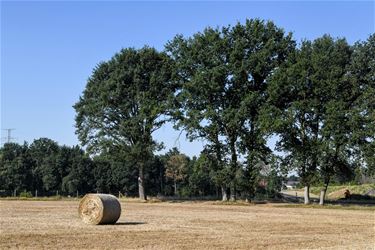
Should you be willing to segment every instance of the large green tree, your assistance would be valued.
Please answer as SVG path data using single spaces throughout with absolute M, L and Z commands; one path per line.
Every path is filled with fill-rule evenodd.
M 202 33 L 196 33 L 191 38 L 176 37 L 165 47 L 175 63 L 176 70 L 181 89 L 176 98 L 180 101 L 178 116 L 179 121 L 193 138 L 200 137 L 206 140 L 216 154 L 217 159 L 220 166 L 219 170 L 224 169 L 226 156 L 228 155 L 230 170 L 230 178 L 231 200 L 236 199 L 236 173 L 240 167 L 238 163 L 238 156 L 240 152 L 239 145 L 242 138 L 243 150 L 252 160 L 257 153 L 262 154 L 266 151 L 265 141 L 257 123 L 258 110 L 265 101 L 267 79 L 279 64 L 284 61 L 287 55 L 294 46 L 291 35 L 285 35 L 284 31 L 276 26 L 271 22 L 266 22 L 257 19 L 248 21 L 243 25 L 239 23 L 233 27 L 229 26 L 221 29 L 206 28 Z
M 220 136 L 223 129 L 223 109 L 226 96 L 222 95 L 228 72 L 226 65 L 228 58 L 229 41 L 225 35 L 228 32 L 225 28 L 221 31 L 217 29 L 208 28 L 202 33 L 198 33 L 190 38 L 185 38 L 179 35 L 166 45 L 166 50 L 174 61 L 175 71 L 177 72 L 175 80 L 179 83 L 180 91 L 177 92 L 174 116 L 178 123 L 178 127 L 183 127 L 186 131 L 188 136 L 192 141 L 201 138 L 206 140 L 208 145 L 212 150 L 216 156 L 217 164 L 219 170 L 224 168 L 225 154 L 225 149 L 223 140 Z M 222 182 L 222 194 L 225 201 L 227 196 L 226 190 L 229 183 Z
M 233 50 L 231 54 L 232 67 L 234 86 L 238 84 L 236 97 L 239 101 L 238 108 L 241 118 L 239 119 L 242 126 L 238 128 L 237 127 L 240 139 L 240 151 L 246 155 L 246 160 L 245 169 L 243 174 L 247 182 L 246 188 L 248 195 L 253 196 L 256 188 L 258 184 L 257 179 L 260 170 L 256 167 L 262 164 L 269 164 L 271 157 L 271 151 L 266 144 L 267 138 L 270 134 L 262 127 L 261 123 L 260 112 L 265 105 L 268 95 L 268 90 L 269 80 L 277 68 L 284 64 L 289 55 L 295 50 L 295 43 L 292 38 L 292 33 L 285 34 L 284 30 L 278 27 L 271 21 L 266 22 L 259 20 L 247 20 L 245 25 L 236 24 L 231 31 L 231 37 L 233 41 Z M 236 107 L 231 112 L 236 113 Z
M 350 60 L 351 50 L 345 39 L 335 39 L 326 35 L 313 41 L 303 41 L 300 48 L 289 58 L 288 63 L 281 67 L 273 76 L 269 90 L 271 107 L 263 111 L 267 122 L 280 137 L 278 144 L 279 149 L 287 152 L 287 159 L 290 165 L 295 167 L 301 177 L 301 181 L 305 186 L 305 203 L 309 203 L 309 187 L 315 179 L 319 169 L 327 188 L 331 177 L 339 167 L 343 167 L 348 165 L 347 147 L 350 139 L 349 134 L 351 130 L 348 115 L 353 100 L 356 96 L 350 82 L 346 78 L 348 65 Z
M 86 146 L 89 153 L 103 152 L 115 146 L 120 148 L 129 155 L 128 159 L 132 160 L 139 171 L 138 186 L 140 199 L 146 200 L 144 170 L 158 145 L 152 137 L 152 133 L 163 125 L 166 120 L 165 115 L 168 109 L 168 101 L 174 89 L 171 80 L 170 62 L 166 54 L 157 52 L 154 48 L 145 47 L 138 50 L 130 48 L 123 50 L 112 57 L 109 61 L 100 63 L 95 69 L 89 80 L 82 96 L 74 107 L 77 113 L 76 118 L 76 132 L 82 145 Z
M 359 159 L 360 164 L 365 166 L 365 174 L 375 179 L 375 34 L 372 34 L 365 42 L 357 42 L 353 47 L 354 49 L 349 70 L 348 77 L 356 88 L 359 97 L 353 102 L 353 108 L 350 115 L 352 122 L 353 131 L 352 136 L 352 144 Z

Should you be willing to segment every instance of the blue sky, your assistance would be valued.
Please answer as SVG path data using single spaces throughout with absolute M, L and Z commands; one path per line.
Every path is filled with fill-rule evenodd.
M 307 39 L 314 39 L 326 33 L 336 37 L 345 37 L 351 44 L 359 40 L 365 40 L 374 30 L 374 1 L 286 1 L 196 2 L 108 2 L 94 1 L 74 2 L 70 1 L 60 2 L 43 1 L 39 2 L 15 2 L 1 1 L 1 120 L 2 136 L 5 136 L 5 128 L 15 128 L 12 134 L 20 144 L 24 141 L 32 142 L 35 138 L 46 137 L 50 138 L 61 144 L 74 145 L 79 143 L 75 134 L 74 121 L 75 112 L 72 106 L 78 99 L 85 87 L 87 79 L 98 62 L 109 59 L 122 48 L 129 47 L 139 48 L 146 44 L 161 50 L 166 42 L 178 34 L 188 36 L 209 26 L 220 26 L 242 22 L 247 18 L 259 18 L 272 20 L 279 26 L 293 33 L 296 40 Z M 154 134 L 157 141 L 163 141 L 168 149 L 174 146 L 179 146 L 181 150 L 189 155 L 198 155 L 204 142 L 189 143 L 183 136 L 176 142 L 179 132 L 172 129 L 171 125 L 166 125 Z

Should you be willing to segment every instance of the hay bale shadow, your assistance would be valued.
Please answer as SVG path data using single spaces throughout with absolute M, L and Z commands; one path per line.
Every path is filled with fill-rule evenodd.
M 114 224 L 115 226 L 117 225 L 121 226 L 119 225 L 139 225 L 148 224 L 145 222 L 116 222 L 118 223 Z

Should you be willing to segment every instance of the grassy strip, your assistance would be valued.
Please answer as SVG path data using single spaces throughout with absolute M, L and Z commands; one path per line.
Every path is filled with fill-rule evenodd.
M 375 189 L 375 184 L 364 184 L 362 185 L 341 185 L 337 186 L 331 185 L 333 186 L 328 186 L 327 194 L 338 191 L 343 189 L 347 189 L 349 190 L 351 194 L 358 194 L 362 195 L 373 189 Z M 310 192 L 314 194 L 319 195 L 321 190 L 324 187 L 320 186 L 317 186 L 319 187 L 312 187 L 310 188 Z
M 327 204 L 323 206 L 315 204 L 306 205 L 304 204 L 287 204 L 283 205 L 276 205 L 273 207 L 288 208 L 300 208 L 319 209 L 332 209 L 351 210 L 360 210 L 375 211 L 375 206 L 355 205 L 337 205 Z
M 0 197 L 0 201 L 2 200 L 6 201 L 7 200 L 15 201 L 13 200 L 28 201 L 79 201 L 79 200 L 84 197 L 75 197 L 57 196 L 52 196 L 48 197 Z M 137 198 L 133 198 L 123 197 L 119 199 L 119 200 L 123 202 L 134 203 L 153 203 L 162 202 L 162 201 L 156 198 L 151 198 L 146 201 L 142 201 Z
M 240 206 L 248 206 L 255 205 L 255 203 L 248 202 L 240 200 L 236 200 L 238 201 L 218 201 L 206 202 L 206 204 L 215 205 L 223 205 Z
M 80 198 L 75 197 L 71 197 L 55 196 L 52 196 L 48 197 L 0 197 L 0 200 L 14 200 L 31 201 L 50 201 L 67 200 L 79 200 Z

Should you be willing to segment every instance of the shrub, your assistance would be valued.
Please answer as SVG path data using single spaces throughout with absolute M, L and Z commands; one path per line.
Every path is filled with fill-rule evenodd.
M 20 193 L 19 197 L 26 198 L 32 198 L 33 196 L 31 192 L 29 190 L 28 193 L 25 189 L 24 191 Z

